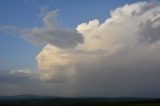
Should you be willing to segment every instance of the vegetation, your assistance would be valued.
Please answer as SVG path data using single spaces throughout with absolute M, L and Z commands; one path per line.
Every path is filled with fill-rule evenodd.
M 116 98 L 41 98 L 37 99 L 6 99 L 0 100 L 0 106 L 160 106 L 160 99 L 132 99 Z

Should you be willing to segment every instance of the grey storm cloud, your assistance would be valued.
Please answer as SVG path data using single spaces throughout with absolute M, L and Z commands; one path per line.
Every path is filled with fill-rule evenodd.
M 159 34 L 160 32 L 160 25 L 155 25 L 156 22 L 160 22 L 160 18 L 157 19 L 152 21 L 150 20 L 148 20 L 144 23 L 142 23 L 139 29 L 142 29 L 138 32 L 141 34 L 142 38 L 141 39 L 142 41 L 146 41 L 152 43 L 159 40 L 160 38 Z
M 76 68 L 78 71 L 77 70 L 77 75 L 75 77 L 75 82 L 73 82 L 72 87 L 75 90 L 73 94 L 83 96 L 83 95 L 98 96 L 142 96 L 146 96 L 150 97 L 151 96 L 157 97 L 160 95 L 159 88 L 160 90 L 159 81 L 160 69 L 159 65 L 160 59 L 158 56 L 160 52 L 160 49 L 156 50 L 157 51 L 151 52 L 149 52 L 142 48 L 134 48 L 136 47 L 129 49 L 125 49 L 120 51 L 114 55 L 107 57 L 109 56 L 101 56 L 101 58 L 94 60 L 93 58 L 92 62 L 87 62 L 87 60 L 82 64 L 77 64 Z M 147 52 L 146 54 L 143 52 Z M 134 52 L 136 51 L 137 53 Z
M 21 37 L 25 38 L 28 41 L 36 45 L 44 45 L 50 43 L 48 44 L 52 44 L 62 48 L 72 48 L 76 46 L 78 44 L 83 42 L 83 39 L 81 35 L 77 33 L 77 31 L 69 29 L 51 29 L 53 28 L 46 29 L 48 28 L 44 29 L 38 29 L 36 28 L 31 31 L 24 31 L 22 32 L 24 36 Z

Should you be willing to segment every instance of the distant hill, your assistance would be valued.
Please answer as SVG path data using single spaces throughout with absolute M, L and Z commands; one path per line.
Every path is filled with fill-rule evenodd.
M 22 95 L 7 96 L 0 96 L 0 100 L 16 100 L 14 99 L 18 100 L 31 99 L 99 99 L 103 100 L 104 99 L 109 101 L 113 101 L 111 100 L 116 101 L 133 101 L 144 100 L 148 100 L 157 99 L 155 98 L 146 98 L 132 97 L 91 97 L 87 96 L 73 97 L 65 97 L 51 96 L 34 95 L 32 94 L 24 94 Z
M 54 98 L 58 98 L 60 97 L 50 96 L 43 96 L 30 94 L 23 94 L 25 95 L 21 95 L 7 96 L 0 96 L 0 100 L 5 100 L 5 99 L 9 100 L 10 99 L 15 99 L 13 100 L 18 99 L 43 99 Z

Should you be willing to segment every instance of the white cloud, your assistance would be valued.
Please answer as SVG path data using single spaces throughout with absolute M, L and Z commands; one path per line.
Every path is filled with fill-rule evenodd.
M 126 5 L 123 7 L 118 8 L 111 12 L 111 17 L 107 19 L 104 23 L 100 24 L 99 24 L 98 20 L 93 20 L 88 23 L 83 23 L 79 25 L 78 24 L 77 30 L 83 35 L 85 43 L 81 44 L 83 48 L 90 49 L 97 49 L 101 48 L 104 49 L 109 50 L 117 46 L 122 45 L 133 45 L 139 43 L 139 40 L 144 39 L 145 39 L 146 42 L 149 39 L 154 41 L 155 40 L 159 40 L 159 35 L 158 37 L 159 30 L 158 32 L 159 26 L 159 14 L 152 11 L 158 11 L 158 3 L 150 3 L 144 2 L 141 2 L 130 5 Z M 154 27 L 155 23 L 158 26 Z
M 70 57 L 69 59 L 68 54 L 65 53 L 64 50 L 61 49 L 54 46 L 47 44 L 49 45 L 47 45 L 43 48 L 42 52 L 39 53 L 36 58 L 38 65 L 38 69 L 40 76 L 42 80 L 66 80 L 66 78 L 65 77 L 70 74 L 70 76 L 73 72 L 73 66 L 72 68 Z

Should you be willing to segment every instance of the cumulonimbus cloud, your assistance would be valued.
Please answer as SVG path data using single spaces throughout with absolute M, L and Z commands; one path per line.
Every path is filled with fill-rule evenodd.
M 55 60 L 59 59 L 63 59 L 60 55 L 65 53 L 66 54 L 63 62 L 66 62 L 67 66 L 72 66 L 74 70 L 74 76 L 69 76 L 75 78 L 70 82 L 68 82 L 70 86 L 68 87 L 73 90 L 69 91 L 76 95 L 110 95 L 114 96 L 119 95 L 126 95 L 124 96 L 133 95 L 139 95 L 134 92 L 143 92 L 144 94 L 140 94 L 141 96 L 152 95 L 156 93 L 160 94 L 157 88 L 160 88 L 158 80 L 160 78 L 156 75 L 160 73 L 159 70 L 160 68 L 158 64 L 160 61 L 159 55 L 160 53 L 160 38 L 159 34 L 160 28 L 160 14 L 159 16 L 160 8 L 160 2 L 139 2 L 130 5 L 126 4 L 125 6 L 118 8 L 111 12 L 111 17 L 105 20 L 105 22 L 101 23 L 96 19 L 92 20 L 87 23 L 83 23 L 77 26 L 77 31 L 82 35 L 84 39 L 84 43 L 78 45 L 71 51 L 65 50 L 61 53 L 58 53 L 59 56 L 55 56 L 55 54 L 49 51 L 57 51 L 54 49 L 54 45 L 49 45 L 53 47 L 46 46 L 38 56 L 37 62 L 40 62 L 41 54 L 45 53 L 46 58 L 38 65 L 43 65 L 43 68 L 48 68 L 48 66 L 44 67 L 45 61 L 49 61 L 52 56 L 51 61 Z M 59 67 L 58 73 L 66 69 L 60 68 L 61 63 L 50 62 L 49 67 Z M 57 73 L 57 69 L 56 71 L 52 68 L 47 70 L 50 72 Z M 151 92 L 149 91 L 153 88 L 156 91 Z M 71 62 L 65 61 L 66 58 Z M 50 49 L 47 52 L 45 48 Z M 51 75 L 51 79 L 55 77 Z M 91 54 L 95 52 L 97 54 Z M 150 88 L 149 85 L 153 85 Z M 65 73 L 69 72 L 69 70 Z M 148 88 L 145 87 L 148 86 Z M 133 91 L 133 93 L 130 92 Z

